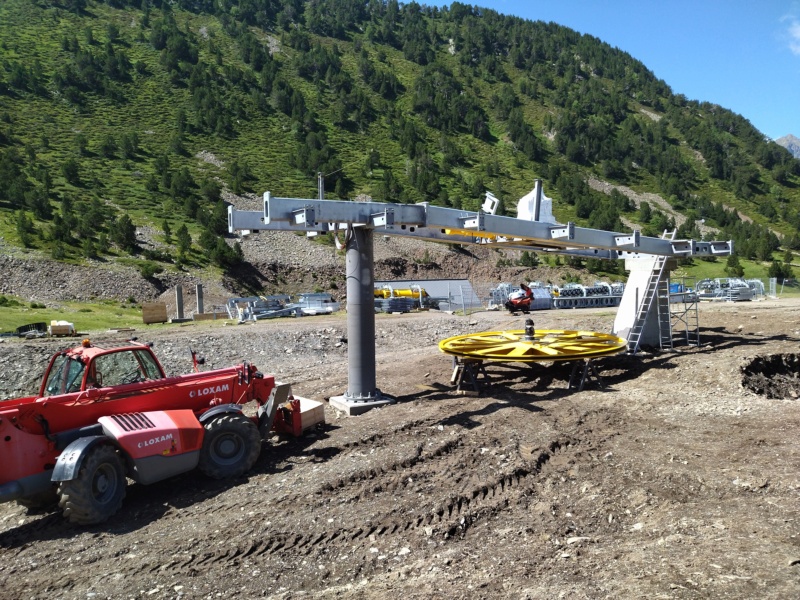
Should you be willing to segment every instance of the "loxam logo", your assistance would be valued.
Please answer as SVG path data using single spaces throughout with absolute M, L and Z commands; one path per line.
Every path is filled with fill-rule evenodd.
M 225 385 L 211 386 L 196 390 L 192 390 L 188 393 L 190 398 L 198 397 L 215 394 L 221 392 L 229 391 L 229 384 L 223 384 Z
M 142 448 L 150 446 L 159 443 L 173 440 L 173 434 L 170 433 L 168 434 L 152 438 L 138 443 L 138 448 Z

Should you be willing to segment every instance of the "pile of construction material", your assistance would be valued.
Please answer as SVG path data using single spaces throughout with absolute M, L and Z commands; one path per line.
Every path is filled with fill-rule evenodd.
M 394 296 L 386 298 L 375 298 L 375 312 L 390 313 L 407 313 L 419 307 L 419 302 L 413 298 L 407 297 L 399 297 Z

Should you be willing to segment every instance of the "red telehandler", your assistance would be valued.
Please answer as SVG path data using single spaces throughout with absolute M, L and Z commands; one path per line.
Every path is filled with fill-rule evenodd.
M 214 479 L 238 477 L 252 467 L 260 454 L 261 444 L 271 430 L 298 434 L 299 401 L 292 399 L 289 384 L 276 384 L 273 376 L 263 374 L 246 362 L 237 366 L 204 372 L 197 370 L 202 361 L 192 351 L 193 373 L 167 378 L 150 345 L 129 341 L 127 346 L 103 349 L 86 340 L 79 346 L 56 353 L 49 362 L 38 395 L 0 402 L 0 502 L 13 501 L 35 509 L 57 502 L 68 520 L 78 524 L 98 524 L 120 510 L 128 478 L 145 485 L 197 468 Z M 258 405 L 255 416 L 245 416 L 242 406 L 253 401 Z
M 520 289 L 510 294 L 506 303 L 505 306 L 513 316 L 520 311 L 527 315 L 530 311 L 533 297 L 533 293 L 530 287 L 523 283 L 520 284 Z

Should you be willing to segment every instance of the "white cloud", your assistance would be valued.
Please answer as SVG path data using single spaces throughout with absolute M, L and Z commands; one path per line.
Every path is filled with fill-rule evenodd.
M 800 21 L 793 19 L 790 23 L 787 31 L 788 31 L 789 40 L 788 42 L 790 50 L 796 55 L 800 55 Z
M 791 52 L 796 55 L 800 56 L 800 2 L 796 0 L 792 2 L 789 12 L 780 18 L 780 22 L 785 24 L 786 28 L 781 36 L 786 42 Z

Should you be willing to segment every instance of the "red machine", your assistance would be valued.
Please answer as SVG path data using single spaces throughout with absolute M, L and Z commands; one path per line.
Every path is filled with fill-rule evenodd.
M 530 312 L 531 308 L 533 293 L 529 286 L 521 282 L 520 286 L 520 290 L 513 292 L 509 295 L 508 300 L 505 304 L 505 306 L 512 314 L 516 314 L 518 312 L 522 312 L 526 314 Z
M 273 428 L 282 432 L 297 433 L 289 420 L 292 410 L 290 385 L 276 383 L 273 376 L 263 375 L 250 363 L 201 373 L 196 366 L 200 363 L 193 351 L 194 373 L 167 378 L 150 346 L 133 342 L 124 348 L 102 349 L 85 340 L 82 345 L 54 354 L 46 371 L 38 395 L 0 403 L 0 502 L 15 500 L 31 508 L 58 502 L 68 520 L 85 525 L 102 522 L 119 510 L 124 497 L 127 477 L 146 485 L 197 467 L 212 478 L 235 478 L 251 468 L 259 456 L 262 441 Z M 241 406 L 253 401 L 258 405 L 255 416 L 245 416 Z M 277 419 L 278 406 L 286 403 Z

